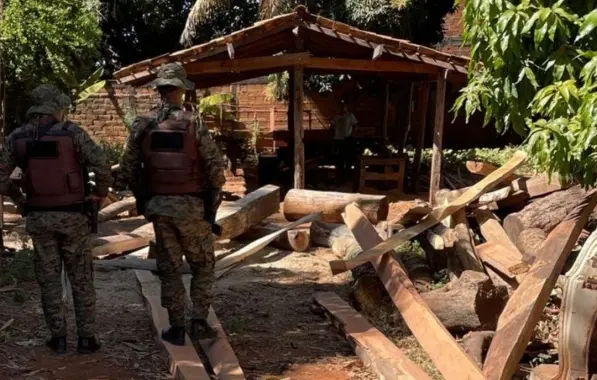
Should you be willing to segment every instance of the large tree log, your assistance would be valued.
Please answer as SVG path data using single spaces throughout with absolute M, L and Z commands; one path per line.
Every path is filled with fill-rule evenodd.
M 309 233 L 312 245 L 331 248 L 336 240 L 340 238 L 354 238 L 347 226 L 343 224 L 328 223 L 321 221 L 316 221 L 311 224 Z
M 134 197 L 129 197 L 117 202 L 111 204 L 101 210 L 98 214 L 98 222 L 101 223 L 116 217 L 120 214 L 131 210 L 135 207 L 136 201 Z
M 294 221 L 312 213 L 316 213 L 321 212 L 323 221 L 335 223 L 342 223 L 342 213 L 347 205 L 351 203 L 356 202 L 363 210 L 368 219 L 374 224 L 387 219 L 389 208 L 389 202 L 387 197 L 382 195 L 354 194 L 334 192 L 328 192 L 297 189 L 292 189 L 286 195 L 283 206 L 284 216 L 288 221 Z
M 567 190 L 553 193 L 530 204 L 519 212 L 508 215 L 504 220 L 503 226 L 505 231 L 511 239 L 517 246 L 523 254 L 525 253 L 521 243 L 520 234 L 525 230 L 531 228 L 538 228 L 542 230 L 547 234 L 551 232 L 570 212 L 583 198 L 586 194 L 585 190 L 579 186 L 575 186 Z M 597 219 L 594 213 L 590 219 Z
M 429 308 L 416 290 L 404 271 L 391 255 L 375 255 L 371 262 L 383 283 L 390 297 L 400 312 L 406 323 L 412 332 L 446 380 L 483 380 L 484 376 L 479 368 L 466 354 Z M 383 241 L 371 224 L 355 205 L 346 206 L 345 221 L 364 250 L 369 250 Z
M 496 334 L 489 349 L 484 369 L 484 374 L 488 380 L 510 380 L 514 374 L 523 355 L 526 347 L 533 333 L 533 329 L 540 317 L 558 277 L 562 270 L 569 255 L 597 202 L 597 190 L 591 190 L 575 207 L 565 220 L 552 231 L 543 245 L 535 262 L 509 301 L 499 319 Z
M 482 368 L 484 357 L 484 352 L 488 349 L 492 339 L 495 334 L 495 331 L 472 331 L 464 336 L 461 343 L 466 353 Z
M 529 264 L 533 263 L 537 254 L 543 243 L 547 238 L 547 234 L 542 230 L 538 228 L 530 228 L 521 232 L 519 236 L 519 245 L 521 249 L 523 256 L 523 261 Z
M 396 234 L 385 241 L 381 241 L 378 245 L 364 252 L 356 258 L 349 261 L 344 261 L 336 260 L 330 261 L 330 267 L 333 274 L 338 274 L 351 269 L 357 266 L 372 260 L 394 249 L 400 245 L 439 223 L 444 219 L 450 216 L 475 200 L 485 192 L 493 187 L 505 177 L 515 171 L 526 159 L 526 154 L 523 152 L 517 152 L 505 165 L 482 180 L 464 193 L 455 200 L 446 205 L 436 207 L 427 217 L 415 226 L 405 229 Z
M 270 245 L 291 252 L 303 252 L 308 249 L 310 242 L 309 231 L 305 229 L 292 229 L 278 236 Z M 261 223 L 248 231 L 237 238 L 237 240 L 255 240 L 275 232 L 283 228 L 290 223 L 282 224 L 277 224 L 271 223 L 265 224 Z

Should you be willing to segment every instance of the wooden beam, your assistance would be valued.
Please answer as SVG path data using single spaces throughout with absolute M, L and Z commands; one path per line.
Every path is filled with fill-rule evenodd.
M 499 244 L 503 246 L 516 256 L 517 259 L 522 260 L 522 254 L 508 236 L 495 215 L 491 211 L 483 209 L 477 209 L 475 212 L 476 219 L 480 227 L 481 233 L 487 242 L 491 242 Z
M 355 258 L 350 260 L 334 260 L 329 263 L 333 274 L 338 274 L 354 268 L 388 252 L 437 224 L 480 197 L 484 193 L 502 181 L 503 177 L 507 176 L 516 170 L 526 159 L 526 154 L 520 150 L 502 167 L 473 186 L 453 201 L 446 205 L 437 207 L 424 219 L 415 226 L 402 230 L 387 240 L 370 249 L 365 251 Z
M 429 308 L 419 294 L 405 272 L 391 255 L 376 256 L 371 262 L 387 291 L 413 334 L 446 380 L 480 380 L 484 379 L 480 369 L 467 355 Z M 374 227 L 355 204 L 351 204 L 346 207 L 345 221 L 363 250 L 367 250 L 379 245 L 382 241 Z
M 544 196 L 560 190 L 564 190 L 571 187 L 572 183 L 562 183 L 556 175 L 552 179 L 545 173 L 540 174 L 529 178 L 519 178 L 513 181 L 511 185 L 514 191 L 523 191 L 528 193 L 530 199 Z
M 487 380 L 510 380 L 515 373 L 533 332 L 534 327 L 538 321 L 547 302 L 551 292 L 582 230 L 586 224 L 591 213 L 597 204 L 597 190 L 591 190 L 580 203 L 548 236 L 538 253 L 537 259 L 520 285 L 508 302 L 498 322 L 496 334 L 488 351 L 484 371 Z
M 267 69 L 278 69 L 289 68 L 305 62 L 309 57 L 309 53 L 305 52 L 294 53 L 272 56 L 249 58 L 245 58 L 232 60 L 210 61 L 197 62 L 186 65 L 186 70 L 188 75 L 198 75 L 226 73 L 234 72 L 234 73 L 260 70 Z
M 161 331 L 165 328 L 169 327 L 169 323 L 167 311 L 161 306 L 160 293 L 160 281 L 149 271 L 135 271 L 135 272 L 144 300 L 147 309 L 152 320 L 154 329 L 156 333 L 158 342 L 163 345 L 168 354 L 170 371 L 175 379 L 186 380 L 209 380 L 210 377 L 206 371 L 202 362 L 194 348 L 189 337 L 185 336 L 185 346 L 176 346 L 162 340 L 161 337 Z
M 293 68 L 293 91 L 291 95 L 293 106 L 292 111 L 293 109 L 294 142 L 294 189 L 304 189 L 305 185 L 305 168 L 304 145 L 303 107 L 304 99 L 303 67 L 296 64 Z
M 427 123 L 427 114 L 429 97 L 430 87 L 430 83 L 426 81 L 421 83 L 417 104 L 417 109 L 418 113 L 417 117 L 418 125 L 415 154 L 413 164 L 413 170 L 411 187 L 415 193 L 417 192 L 418 180 L 420 172 L 421 166 L 422 151 L 424 147 L 425 136 Z
M 231 43 L 227 43 L 226 45 L 229 58 L 232 59 L 236 58 L 235 57 L 235 52 L 234 45 Z
M 508 278 L 517 280 L 523 277 L 516 277 L 529 271 L 529 265 L 517 257 L 517 251 L 513 252 L 501 244 L 494 242 L 486 242 L 475 247 L 476 251 L 483 262 L 496 270 Z
M 435 110 L 434 132 L 433 139 L 433 148 L 430 181 L 430 199 L 429 203 L 433 206 L 435 205 L 434 200 L 435 194 L 441 187 L 441 172 L 442 160 L 443 138 L 445 104 L 446 88 L 446 80 L 443 73 L 438 76 L 436 95 Z
M 432 74 L 438 74 L 438 69 L 431 66 L 404 61 L 374 60 L 345 59 L 337 58 L 324 58 L 312 57 L 306 60 L 305 69 L 312 69 L 335 70 L 342 72 L 349 72 L 353 71 L 360 72 L 375 72 L 398 73 L 409 73 Z
M 384 45 L 382 44 L 380 44 L 376 46 L 373 52 L 372 60 L 376 60 L 382 56 L 384 52 Z
M 431 379 L 421 368 L 408 359 L 406 355 L 384 335 L 367 321 L 361 314 L 356 311 L 347 303 L 334 293 L 317 293 L 314 297 L 314 302 L 322 308 L 330 320 L 342 331 L 360 359 L 378 375 L 380 379 L 406 379 L 427 380 Z
M 389 110 L 389 95 L 390 91 L 389 87 L 389 83 L 387 79 L 385 79 L 384 82 L 384 110 L 382 126 L 382 136 L 385 143 L 388 139 L 388 135 L 387 130 L 388 126 Z

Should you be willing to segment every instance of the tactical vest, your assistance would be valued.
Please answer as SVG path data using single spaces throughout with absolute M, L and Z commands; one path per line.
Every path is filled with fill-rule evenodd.
M 157 125 L 150 123 L 146 118 L 145 124 L 154 125 L 144 129 L 142 140 L 142 152 L 144 168 L 150 195 L 169 195 L 200 194 L 201 188 L 202 160 L 197 151 L 195 126 L 187 113 L 182 113 L 182 117 L 175 119 L 167 119 Z
M 13 152 L 15 153 L 18 165 L 22 169 L 24 176 L 24 190 L 27 196 L 27 209 L 31 211 L 40 210 L 55 210 L 74 211 L 84 204 L 87 192 L 87 182 L 88 174 L 85 168 L 80 164 L 72 132 L 67 129 L 67 124 L 63 124 L 60 129 L 53 128 L 36 138 L 36 132 L 32 130 L 16 134 L 13 141 Z

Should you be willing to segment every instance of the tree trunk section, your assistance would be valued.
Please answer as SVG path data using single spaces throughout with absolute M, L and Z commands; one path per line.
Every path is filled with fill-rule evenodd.
M 334 223 L 343 223 L 341 215 L 348 204 L 356 202 L 363 211 L 368 219 L 374 224 L 387 219 L 389 208 L 389 202 L 387 196 L 317 191 L 309 190 L 293 189 L 288 192 L 284 200 L 284 207 L 283 205 L 284 217 L 289 221 L 294 221 L 313 213 L 321 212 L 323 221 Z
M 135 208 L 136 202 L 135 197 L 130 197 L 111 204 L 102 209 L 98 214 L 98 222 L 101 223 L 107 221 L 116 217 L 120 214 L 131 210 Z
M 270 245 L 291 252 L 304 252 L 310 246 L 309 231 L 298 229 L 294 229 L 286 232 L 277 237 Z M 271 224 L 259 224 L 237 238 L 240 240 L 255 240 L 270 234 L 285 227 L 283 225 Z
M 542 230 L 538 228 L 530 228 L 523 231 L 519 236 L 519 242 L 523 256 L 523 261 L 529 264 L 533 263 L 537 254 L 539 251 L 541 246 L 547 237 L 547 233 Z
M 319 221 L 316 221 L 311 224 L 310 231 L 310 238 L 313 245 L 318 246 L 331 248 L 336 240 L 343 238 L 355 239 L 346 225 L 342 224 L 336 224 Z
M 473 331 L 465 335 L 462 340 L 461 343 L 465 351 L 476 363 L 481 368 L 483 367 L 484 355 L 489 347 L 492 339 L 495 334 L 495 331 Z

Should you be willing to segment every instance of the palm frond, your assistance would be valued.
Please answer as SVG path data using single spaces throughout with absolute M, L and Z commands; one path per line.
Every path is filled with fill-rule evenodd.
M 271 18 L 282 14 L 283 10 L 283 0 L 261 0 L 260 5 L 260 18 L 263 20 Z
M 215 9 L 222 8 L 230 5 L 230 0 L 196 0 L 188 15 L 185 26 L 180 39 L 180 43 L 184 46 L 191 46 L 193 43 L 193 37 L 195 36 L 196 30 L 199 26 L 205 22 Z

